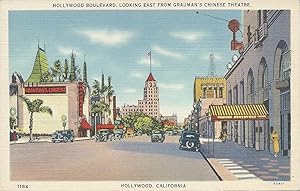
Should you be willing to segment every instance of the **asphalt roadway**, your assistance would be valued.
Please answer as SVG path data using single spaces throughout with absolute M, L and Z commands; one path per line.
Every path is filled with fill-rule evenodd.
M 37 180 L 50 181 L 93 181 L 110 180 L 114 181 L 118 180 L 122 181 L 131 180 L 164 181 L 219 181 L 217 176 L 203 157 L 200 152 L 183 151 L 178 149 L 178 136 L 166 136 L 165 143 L 150 143 L 150 137 L 145 135 L 132 138 L 106 142 L 96 142 L 92 140 L 77 141 L 72 143 L 36 143 L 16 144 L 10 145 L 11 167 L 11 181 L 33 181 Z

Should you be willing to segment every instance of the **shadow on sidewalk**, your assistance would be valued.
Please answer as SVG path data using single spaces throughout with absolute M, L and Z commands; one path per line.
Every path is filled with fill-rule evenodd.
M 288 181 L 290 178 L 290 158 L 283 156 L 276 158 L 271 154 L 267 150 L 259 151 L 253 148 L 247 148 L 234 142 L 230 141 L 223 143 L 219 141 L 213 144 L 211 139 L 208 144 L 207 139 L 203 144 L 201 150 L 207 158 L 213 158 L 218 160 L 227 159 L 240 166 L 254 174 L 263 180 L 272 181 L 277 180 Z

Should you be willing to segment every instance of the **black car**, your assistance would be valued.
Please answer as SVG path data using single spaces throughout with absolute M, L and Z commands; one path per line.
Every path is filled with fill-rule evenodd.
M 53 143 L 58 142 L 73 142 L 74 140 L 74 134 L 73 130 L 59 130 L 55 131 L 52 135 L 51 139 Z
M 195 132 L 185 131 L 184 131 L 181 136 L 179 140 L 180 145 L 179 148 L 179 149 L 183 149 L 190 150 L 199 151 L 200 149 L 201 144 L 200 141 L 200 134 Z
M 124 138 L 124 131 L 122 129 L 118 129 L 114 131 L 114 138 L 120 140 Z
M 153 130 L 151 136 L 151 142 L 160 142 L 162 143 L 165 139 L 165 135 L 163 131 L 157 130 Z
M 110 129 L 102 129 L 98 131 L 96 135 L 96 139 L 94 140 L 101 142 L 107 142 L 108 140 L 113 141 L 111 140 L 115 139 L 115 135 L 113 131 Z

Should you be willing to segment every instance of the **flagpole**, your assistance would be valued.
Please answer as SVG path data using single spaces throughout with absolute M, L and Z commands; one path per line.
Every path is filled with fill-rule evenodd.
M 151 72 L 151 50 L 150 52 L 150 74 Z

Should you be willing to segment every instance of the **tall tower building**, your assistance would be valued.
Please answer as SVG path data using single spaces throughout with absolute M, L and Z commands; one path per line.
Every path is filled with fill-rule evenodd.
M 150 73 L 148 77 L 145 82 L 144 93 L 144 99 L 138 101 L 138 107 L 140 111 L 153 117 L 159 117 L 160 114 L 159 109 L 159 91 L 157 85 L 157 83 L 153 76 L 151 72 Z

